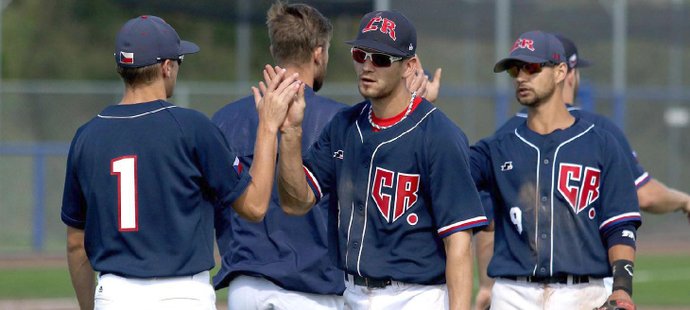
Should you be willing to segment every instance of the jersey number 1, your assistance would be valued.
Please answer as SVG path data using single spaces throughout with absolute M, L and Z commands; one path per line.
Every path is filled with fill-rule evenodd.
M 118 176 L 118 213 L 119 231 L 125 232 L 138 231 L 137 186 L 137 155 L 129 155 L 116 158 L 111 161 L 111 175 Z

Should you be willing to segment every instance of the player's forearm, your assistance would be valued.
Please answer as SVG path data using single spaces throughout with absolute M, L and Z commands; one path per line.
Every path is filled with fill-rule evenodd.
M 479 280 L 480 289 L 487 288 L 490 290 L 493 285 L 494 280 L 488 276 L 487 272 L 489 263 L 493 255 L 494 235 L 494 231 L 480 231 L 475 236 L 475 248 L 477 260 Z
M 67 227 L 67 254 L 68 266 L 71 278 L 72 284 L 76 294 L 80 309 L 94 309 L 95 278 L 95 273 L 92 268 L 88 259 L 84 246 L 84 231 L 71 227 Z
M 287 214 L 300 215 L 307 213 L 314 204 L 315 198 L 306 181 L 302 160 L 301 146 L 302 132 L 302 128 L 294 128 L 281 132 L 280 153 L 278 165 L 278 189 L 282 208 Z
M 471 236 L 469 231 L 462 231 L 452 234 L 444 239 L 446 254 L 446 279 L 448 292 L 449 304 L 449 309 L 470 309 L 472 289 L 472 263 L 470 247 Z
M 262 220 L 267 211 L 269 203 L 275 175 L 275 170 L 277 151 L 277 131 L 272 129 L 260 122 L 257 131 L 253 160 L 249 172 L 252 177 L 252 181 L 243 195 L 240 199 L 239 209 L 236 209 L 240 215 L 249 220 L 257 222 Z
M 655 179 L 651 179 L 650 181 L 637 190 L 638 198 L 641 210 L 647 212 L 659 214 L 667 213 L 681 210 L 687 213 L 690 209 L 690 196 L 686 193 L 670 188 L 669 188 L 662 183 Z
M 631 246 L 619 244 L 611 247 L 608 251 L 609 262 L 613 265 L 618 261 L 629 261 L 631 264 L 634 263 L 635 257 L 635 249 Z M 613 293 L 617 295 L 621 295 L 621 292 L 615 292 L 619 289 L 616 289 L 616 282 L 618 281 L 615 270 L 614 272 L 614 284 Z M 630 275 L 630 280 L 628 285 L 627 285 L 632 292 L 632 272 L 633 274 L 632 267 L 629 271 Z M 628 291 L 624 294 L 629 296 L 627 297 L 630 298 L 632 294 L 628 294 Z M 622 269 L 618 271 L 623 272 Z

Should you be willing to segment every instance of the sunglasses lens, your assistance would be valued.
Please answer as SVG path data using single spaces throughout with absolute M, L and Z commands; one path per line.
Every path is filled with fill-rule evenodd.
M 363 51 L 358 49 L 352 49 L 352 56 L 353 60 L 359 63 L 364 63 L 366 59 L 366 52 Z
M 543 64 L 537 63 L 522 63 L 520 64 L 516 64 L 506 70 L 510 77 L 515 78 L 519 75 L 520 70 L 522 70 L 526 72 L 526 73 L 530 75 L 542 72 Z
M 537 63 L 528 63 L 523 66 L 523 68 L 524 70 L 531 75 L 537 73 L 541 72 L 542 66 L 541 64 Z
M 391 60 L 389 56 L 384 54 L 373 53 L 372 56 L 372 61 L 375 66 L 380 67 L 387 67 L 391 66 Z
M 507 71 L 508 75 L 513 78 L 517 78 L 519 71 L 519 67 L 517 66 L 513 66 L 507 69 Z

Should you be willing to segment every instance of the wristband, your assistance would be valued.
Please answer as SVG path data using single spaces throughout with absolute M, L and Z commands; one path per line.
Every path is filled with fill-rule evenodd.
M 632 297 L 633 288 L 632 286 L 634 262 L 622 259 L 621 260 L 617 260 L 612 264 L 613 284 L 613 291 L 620 289 L 625 291 Z

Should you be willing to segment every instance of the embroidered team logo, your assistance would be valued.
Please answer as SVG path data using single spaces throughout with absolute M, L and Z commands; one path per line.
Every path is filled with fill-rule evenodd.
M 633 231 L 629 230 L 623 230 L 622 233 L 622 237 L 624 237 L 631 238 L 629 239 L 635 240 L 635 236 Z
M 372 197 L 376 205 L 379 212 L 386 222 L 392 223 L 402 217 L 404 213 L 412 207 L 418 199 L 418 194 L 420 179 L 419 174 L 407 174 L 393 171 L 377 167 L 375 173 L 373 182 Z M 408 218 L 408 224 L 415 225 L 418 220 L 416 215 Z
M 558 178 L 558 191 L 565 199 L 576 214 L 582 211 L 598 199 L 600 195 L 600 185 L 601 171 L 598 169 L 570 163 L 562 163 L 559 165 Z
M 534 41 L 530 39 L 526 39 L 520 38 L 515 41 L 510 51 L 511 53 L 517 49 L 520 48 L 525 48 L 531 51 L 535 51 L 534 45 Z
M 342 160 L 343 158 L 344 153 L 343 150 L 336 150 L 338 151 L 334 152 L 333 157 L 334 158 Z
M 395 31 L 396 25 L 394 21 L 387 18 L 384 18 L 380 16 L 375 16 L 368 22 L 367 26 L 362 29 L 362 33 L 379 30 L 383 33 L 388 35 L 393 41 L 396 41 L 396 35 Z
M 513 169 L 513 165 L 512 161 L 508 161 L 501 165 L 501 171 L 508 171 Z

